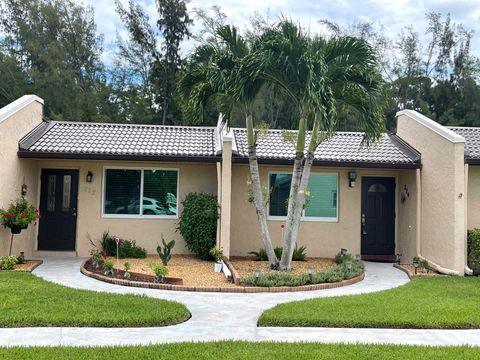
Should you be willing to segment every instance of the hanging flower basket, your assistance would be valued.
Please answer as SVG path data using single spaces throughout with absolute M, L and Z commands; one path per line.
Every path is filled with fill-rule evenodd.
M 12 234 L 20 234 L 22 230 L 22 226 L 18 225 L 12 225 L 10 228 Z
M 4 228 L 10 228 L 12 234 L 19 234 L 22 229 L 27 229 L 30 223 L 34 222 L 41 217 L 38 209 L 31 205 L 29 205 L 26 199 L 22 197 L 14 202 L 13 201 L 7 209 L 0 209 L 0 224 L 4 226 Z

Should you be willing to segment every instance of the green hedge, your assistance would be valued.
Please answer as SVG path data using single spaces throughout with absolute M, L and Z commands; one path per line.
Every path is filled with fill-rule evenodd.
M 213 259 L 209 251 L 216 245 L 217 220 L 219 216 L 218 211 L 219 206 L 216 196 L 208 194 L 198 193 L 188 193 L 182 203 L 183 207 L 183 211 L 180 217 L 178 230 L 184 239 L 189 250 L 199 255 L 201 259 L 208 260 Z
M 275 272 L 260 274 L 257 280 L 254 273 L 244 278 L 244 283 L 248 285 L 264 287 L 294 286 L 298 286 L 314 284 L 339 282 L 343 280 L 351 279 L 364 273 L 364 265 L 362 261 L 353 260 L 351 269 L 347 269 L 346 264 L 340 264 L 320 272 L 313 272 L 312 275 L 304 274 L 293 274 L 286 272 Z
M 130 240 L 120 239 L 119 244 L 119 258 L 146 258 L 147 253 L 145 248 L 136 245 L 135 240 Z M 103 252 L 106 256 L 116 256 L 116 243 L 114 237 L 110 236 L 107 231 L 102 234 L 101 244 Z
M 468 243 L 468 264 L 471 269 L 478 271 L 480 271 L 480 229 L 476 228 L 468 231 L 468 237 L 467 235 Z

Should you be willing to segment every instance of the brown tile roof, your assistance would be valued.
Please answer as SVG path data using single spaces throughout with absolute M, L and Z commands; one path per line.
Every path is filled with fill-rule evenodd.
M 315 161 L 319 164 L 332 165 L 339 164 L 337 165 L 347 164 L 350 166 L 365 164 L 379 165 L 379 167 L 387 165 L 396 165 L 408 167 L 414 167 L 420 164 L 420 154 L 395 135 L 383 134 L 378 142 L 368 147 L 362 146 L 363 133 L 357 132 L 339 132 L 328 140 L 322 143 L 317 149 L 315 153 Z M 284 140 L 284 135 L 282 130 L 269 130 L 264 136 L 260 136 L 257 142 L 257 155 L 259 160 L 286 161 L 294 160 L 295 152 L 294 144 Z M 242 158 L 248 157 L 247 135 L 245 129 L 234 129 L 234 133 L 237 150 L 237 157 Z
M 476 159 L 480 160 L 480 127 L 447 127 L 465 139 L 465 157 L 468 159 Z
M 26 135 L 19 143 L 19 156 L 28 157 L 46 157 L 65 158 L 147 160 L 180 161 L 219 161 L 221 152 L 218 133 L 215 127 L 136 125 L 104 123 L 86 123 L 46 121 Z M 420 155 L 395 135 L 383 134 L 379 142 L 368 148 L 361 146 L 363 133 L 339 132 L 335 136 L 321 144 L 317 150 L 315 160 L 317 165 L 333 166 L 420 167 Z M 270 130 L 258 142 L 257 155 L 263 163 L 291 162 L 294 156 L 294 146 L 283 139 L 282 130 Z M 245 129 L 233 129 L 234 137 L 234 161 L 248 161 L 248 152 Z
M 20 141 L 20 149 L 32 153 L 56 153 L 65 155 L 72 154 L 113 156 L 162 157 L 175 157 L 196 158 L 215 157 L 216 153 L 215 134 L 215 127 L 160 126 L 152 125 L 137 125 L 102 123 L 55 122 L 51 121 L 41 125 Z

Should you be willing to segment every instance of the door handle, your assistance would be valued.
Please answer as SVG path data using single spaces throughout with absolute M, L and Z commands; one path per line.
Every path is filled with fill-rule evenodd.
M 76 208 L 73 208 L 72 216 L 75 217 L 77 216 L 77 213 Z
M 363 212 L 361 216 L 362 235 L 366 235 L 368 233 L 365 230 L 365 215 Z

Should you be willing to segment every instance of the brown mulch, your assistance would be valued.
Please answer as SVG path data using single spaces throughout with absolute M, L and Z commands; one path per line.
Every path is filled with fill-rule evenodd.
M 42 261 L 38 260 L 25 260 L 27 261 L 23 264 L 16 264 L 13 270 L 12 271 L 26 272 L 30 272 L 34 270 L 36 267 L 42 263 Z
M 251 257 L 233 257 L 229 260 L 242 278 L 255 272 L 256 269 L 260 269 L 262 273 L 276 272 L 270 269 L 268 261 L 256 261 Z M 307 267 L 312 266 L 313 273 L 324 270 L 335 265 L 335 261 L 330 258 L 307 258 L 307 261 L 293 261 L 291 273 L 294 274 L 303 274 L 307 272 Z
M 167 266 L 169 271 L 168 277 L 182 278 L 184 286 L 209 287 L 235 287 L 235 285 L 229 282 L 223 273 L 214 273 L 214 261 L 204 261 L 193 255 L 173 255 Z M 128 261 L 130 264 L 130 271 L 136 273 L 153 275 L 153 271 L 149 267 L 149 263 L 162 263 L 157 255 L 149 255 L 144 259 L 119 259 L 119 269 L 124 270 L 123 264 Z M 116 258 L 110 257 L 114 262 L 114 268 L 116 268 Z
M 426 276 L 436 276 L 443 275 L 436 271 L 429 269 L 427 273 L 422 272 L 422 270 L 419 266 L 417 269 L 417 273 L 415 275 L 415 267 L 411 264 L 400 264 L 399 266 L 405 269 L 413 276 L 423 277 Z

